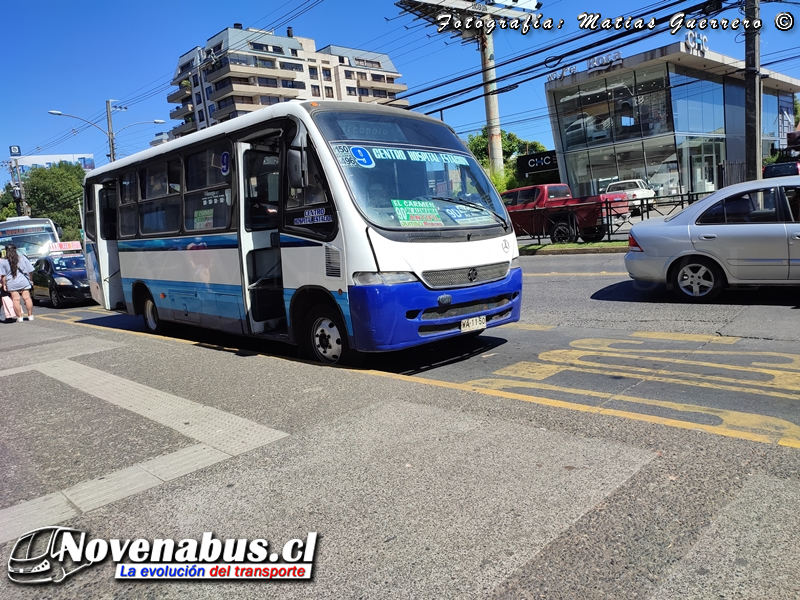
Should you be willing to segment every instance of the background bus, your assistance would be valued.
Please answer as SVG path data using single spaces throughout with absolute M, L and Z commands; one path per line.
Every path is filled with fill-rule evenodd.
M 87 265 L 93 297 L 103 306 L 142 315 L 146 331 L 160 332 L 165 321 L 188 323 L 238 334 L 258 336 L 299 344 L 307 356 L 330 364 L 358 357 L 355 351 L 374 352 L 393 350 L 484 330 L 519 319 L 522 283 L 517 244 L 504 205 L 484 172 L 454 132 L 440 121 L 400 109 L 346 102 L 287 102 L 265 108 L 96 169 L 86 176 L 84 201 Z
M 52 220 L 45 218 L 34 218 L 24 216 L 20 217 L 14 217 L 0 223 L 0 249 L 10 243 L 16 246 L 19 252 L 24 254 L 32 261 L 48 254 L 51 243 L 60 241 L 61 229 Z

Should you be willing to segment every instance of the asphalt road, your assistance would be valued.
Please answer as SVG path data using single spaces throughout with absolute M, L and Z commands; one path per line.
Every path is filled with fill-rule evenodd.
M 373 358 L 364 370 L 330 369 L 295 360 L 290 348 L 186 328 L 167 339 L 142 334 L 140 320 L 87 306 L 55 311 L 40 306 L 32 323 L 0 325 L 0 457 L 5 469 L 0 485 L 0 560 L 4 566 L 17 536 L 36 527 L 59 524 L 89 531 L 92 538 L 199 539 L 205 531 L 224 538 L 265 538 L 276 546 L 316 530 L 320 536 L 312 582 L 131 582 L 115 579 L 113 561 L 87 567 L 58 584 L 29 587 L 2 581 L 0 596 L 11 598 L 201 597 L 348 598 L 800 598 L 797 500 L 800 490 L 800 362 L 796 288 L 729 291 L 711 306 L 678 304 L 663 288 L 642 289 L 626 277 L 621 255 L 522 257 L 525 284 L 522 322 L 473 338 Z

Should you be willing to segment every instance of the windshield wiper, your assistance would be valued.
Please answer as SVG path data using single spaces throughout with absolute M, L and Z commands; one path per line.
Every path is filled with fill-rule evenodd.
M 506 220 L 495 211 L 483 205 L 456 198 L 437 196 L 427 196 L 434 200 L 438 200 L 469 207 L 485 211 L 491 214 L 504 228 L 507 232 L 509 226 Z

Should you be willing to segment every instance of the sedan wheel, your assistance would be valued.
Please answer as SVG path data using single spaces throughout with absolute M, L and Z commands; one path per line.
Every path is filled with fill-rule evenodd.
M 53 308 L 60 308 L 63 304 L 60 300 L 58 296 L 57 292 L 55 288 L 50 288 L 50 303 Z
M 724 285 L 724 276 L 720 268 L 711 260 L 701 257 L 692 257 L 683 260 L 673 271 L 670 282 L 675 293 L 683 299 L 695 302 L 706 302 L 715 298 L 722 292 Z

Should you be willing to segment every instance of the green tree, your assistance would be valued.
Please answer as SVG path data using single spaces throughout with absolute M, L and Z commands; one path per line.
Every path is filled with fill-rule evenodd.
M 9 218 L 17 216 L 16 205 L 15 199 L 13 195 L 13 187 L 11 182 L 7 182 L 4 188 L 0 193 L 0 222 Z
M 795 127 L 797 127 L 800 122 L 800 99 L 799 101 L 797 95 L 793 96 L 794 102 L 794 107 L 795 123 Z
M 80 202 L 82 198 L 82 184 L 85 172 L 80 165 L 62 162 L 48 168 L 35 167 L 30 170 L 23 181 L 26 200 L 31 209 L 31 217 L 45 217 L 49 218 L 62 227 L 64 232 L 63 241 L 80 241 Z
M 515 134 L 501 129 L 501 143 L 504 163 L 508 169 L 508 161 L 515 156 L 546 151 L 546 148 L 540 143 L 536 141 L 528 141 L 520 138 Z M 487 165 L 489 157 L 488 150 L 488 129 L 485 125 L 480 134 L 472 135 L 468 135 L 467 142 L 468 147 L 482 165 Z M 514 171 L 516 167 L 512 167 Z

